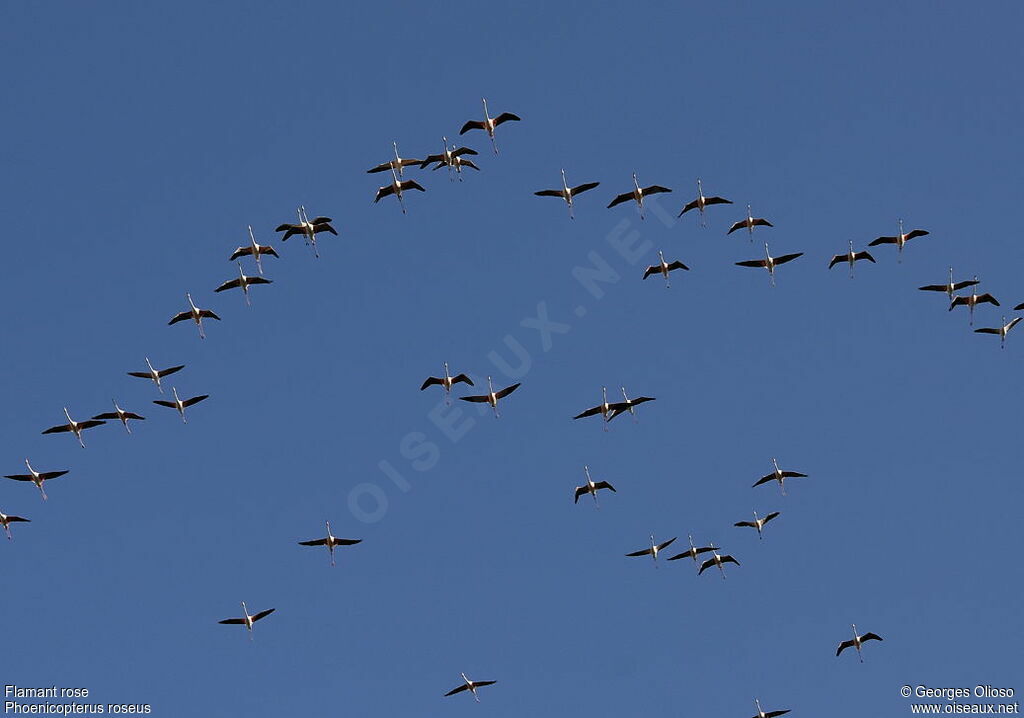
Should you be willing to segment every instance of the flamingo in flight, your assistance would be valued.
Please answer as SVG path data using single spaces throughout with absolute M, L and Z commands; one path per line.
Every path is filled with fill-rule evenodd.
M 736 262 L 736 266 L 766 268 L 769 274 L 771 286 L 775 286 L 774 272 L 776 267 L 793 260 L 803 255 L 803 252 L 784 255 L 776 258 L 771 256 L 769 250 L 767 241 L 764 244 L 766 255 L 766 259 Z
M 634 189 L 628 192 L 617 195 L 606 207 L 611 208 L 619 204 L 632 200 L 637 203 L 639 213 L 642 220 L 644 219 L 644 209 L 643 202 L 644 198 L 652 194 L 673 192 L 671 189 L 657 185 L 652 185 L 644 188 L 640 188 L 635 171 L 632 175 Z
M 688 535 L 688 539 L 690 547 L 687 551 L 678 554 L 667 559 L 669 561 L 678 560 L 684 558 L 691 558 L 696 565 L 698 562 L 698 556 L 703 553 L 716 550 L 718 547 L 711 545 L 703 547 L 696 547 L 692 539 L 692 535 Z
M 761 707 L 759 700 L 755 697 L 755 702 L 757 710 L 757 714 L 751 718 L 777 718 L 792 711 L 788 710 L 764 711 Z
M 41 494 L 43 500 L 47 500 L 47 495 L 44 488 L 44 482 L 66 475 L 69 471 L 68 470 L 45 472 L 39 472 L 34 469 L 26 457 L 25 464 L 30 473 L 24 474 L 6 475 L 5 478 L 17 481 L 30 482 L 36 485 Z
M 630 413 L 636 422 L 635 406 L 650 401 L 657 400 L 653 397 L 640 396 L 635 399 L 630 399 L 626 392 L 625 388 L 621 386 L 621 391 L 625 400 L 621 403 L 621 407 L 614 410 L 608 420 L 609 421 L 626 412 Z
M 257 265 L 259 274 L 263 274 L 261 259 L 264 254 L 279 258 L 279 256 L 271 245 L 261 245 L 256 242 L 251 225 L 247 225 L 251 243 L 247 246 L 241 246 L 236 249 L 229 259 L 229 261 L 234 261 L 243 256 L 254 256 Z
M 414 189 L 423 192 L 427 191 L 413 179 L 400 181 L 392 168 L 393 182 L 388 185 L 379 187 L 374 199 L 374 203 L 378 202 L 383 198 L 390 195 L 394 195 L 398 199 L 403 214 L 407 214 L 402 195 L 405 190 Z
M 753 230 L 755 226 L 761 226 L 774 227 L 771 223 L 765 219 L 761 218 L 753 218 L 751 211 L 751 205 L 747 204 L 747 217 L 733 224 L 726 235 L 743 228 L 747 229 L 751 243 L 753 240 Z
M 115 400 L 111 399 L 116 411 L 99 414 L 91 418 L 95 420 L 119 420 L 123 425 L 127 432 L 131 435 L 131 429 L 128 423 L 129 420 L 143 420 L 146 418 L 138 414 L 122 409 Z
M 731 555 L 720 555 L 716 549 L 712 549 L 712 557 L 703 561 L 697 575 L 702 574 L 705 570 L 713 566 L 717 566 L 720 571 L 723 581 L 726 577 L 724 566 L 725 563 L 733 563 L 738 566 L 741 564 Z
M 264 284 L 270 284 L 273 280 L 266 279 L 261 276 L 249 276 L 245 275 L 240 262 L 238 263 L 239 277 L 231 280 L 226 281 L 216 288 L 214 292 L 220 292 L 235 288 L 241 288 L 247 305 L 251 307 L 251 302 L 249 296 L 249 287 L 253 285 Z
M 2 526 L 9 540 L 14 540 L 8 524 L 20 522 L 32 522 L 28 519 L 14 515 L 7 515 L 0 511 L 0 526 Z
M 589 408 L 572 418 L 575 420 L 600 414 L 603 419 L 604 428 L 607 430 L 607 423 L 610 419 L 611 414 L 617 409 L 621 408 L 625 409 L 625 405 L 621 403 L 609 403 L 607 399 L 606 387 L 602 387 L 602 402 L 594 407 Z
M 495 680 L 485 681 L 472 681 L 463 673 L 461 673 L 463 684 L 451 690 L 443 695 L 446 697 L 465 691 L 470 691 L 477 703 L 481 702 L 476 692 L 478 688 L 495 684 Z
M 1021 320 L 1021 317 L 1016 317 L 1007 323 L 1004 315 L 1002 319 L 1003 324 L 999 327 L 989 328 L 990 327 L 975 329 L 975 333 L 994 334 L 999 335 L 1001 340 L 1001 348 L 1005 348 L 1005 341 L 1008 334 Z
M 400 158 L 396 142 L 393 142 L 394 153 L 395 157 L 394 159 L 376 166 L 368 170 L 367 173 L 377 173 L 386 171 L 390 169 L 397 170 L 399 177 L 403 175 L 404 167 L 414 165 L 420 165 L 422 161 L 417 159 L 405 158 Z
M 786 495 L 784 484 L 786 478 L 806 477 L 809 475 L 793 471 L 784 471 L 780 469 L 775 458 L 773 456 L 772 461 L 774 469 L 771 473 L 759 479 L 752 487 L 755 487 L 773 480 L 778 481 L 783 496 Z
M 184 423 L 188 423 L 185 414 L 185 409 L 202 401 L 208 398 L 210 395 L 200 395 L 182 401 L 177 394 L 176 387 L 172 387 L 172 391 L 175 401 L 154 400 L 153 403 L 161 406 L 176 409 Z
M 868 251 L 855 252 L 853 248 L 853 243 L 851 239 L 849 242 L 849 249 L 847 253 L 839 254 L 833 256 L 829 264 L 829 270 L 837 264 L 844 262 L 848 263 L 849 267 L 849 275 L 852 280 L 853 276 L 855 261 L 866 260 L 876 264 L 876 261 Z
M 190 309 L 176 314 L 167 324 L 172 325 L 178 322 L 185 321 L 190 319 L 196 324 L 201 338 L 205 340 L 205 333 L 202 324 L 204 318 L 212 319 L 220 321 L 220 317 L 211 310 L 197 308 L 191 297 L 190 293 L 186 293 L 187 299 L 190 305 Z
M 564 169 L 561 170 L 562 184 L 562 189 L 552 189 L 537 191 L 533 193 L 537 196 L 544 197 L 558 197 L 562 199 L 567 203 L 570 219 L 574 219 L 573 207 L 574 207 L 573 201 L 574 197 L 599 186 L 600 182 L 594 182 L 586 183 L 572 187 L 568 187 Z
M 488 376 L 488 384 L 489 392 L 484 395 L 464 396 L 459 398 L 464 401 L 476 403 L 488 403 L 493 409 L 496 418 L 500 416 L 497 406 L 499 400 L 507 396 L 516 390 L 520 385 L 520 383 L 516 383 L 496 392 L 494 391 L 491 378 L 492 377 Z
M 228 625 L 245 625 L 251 641 L 253 637 L 253 624 L 258 621 L 273 613 L 276 609 L 272 608 L 261 611 L 253 615 L 248 614 L 246 604 L 242 600 L 241 605 L 243 609 L 243 617 L 239 618 L 231 618 L 222 620 L 217 623 Z
M 652 534 L 650 537 L 651 542 L 651 546 L 645 549 L 625 554 L 628 557 L 637 557 L 647 555 L 651 556 L 656 568 L 657 566 L 657 559 L 658 553 L 673 543 L 676 539 L 676 536 L 660 544 L 656 544 Z
M 304 236 L 306 243 L 312 246 L 316 258 L 319 258 L 318 249 L 316 243 L 316 233 L 328 232 L 338 237 L 338 233 L 331 224 L 332 218 L 319 216 L 310 221 L 304 206 L 300 205 L 297 211 L 299 223 L 283 223 L 276 228 L 275 232 L 285 232 L 281 239 L 285 241 L 293 235 L 300 235 Z
M 479 171 L 479 167 L 472 162 L 462 158 L 469 155 L 478 155 L 477 151 L 467 147 L 460 147 L 456 148 L 454 144 L 449 148 L 447 137 L 443 137 L 443 153 L 427 156 L 420 164 L 421 169 L 435 163 L 434 171 L 446 165 L 449 169 L 449 180 L 453 179 L 450 170 L 455 169 L 461 182 L 461 169 L 463 165 L 467 166 Z
M 521 121 L 521 117 L 509 112 L 503 112 L 493 119 L 489 116 L 486 99 L 482 99 L 484 114 L 484 120 L 480 121 L 472 120 L 466 122 L 461 129 L 459 134 L 462 135 L 471 130 L 476 129 L 485 130 L 490 138 L 492 145 L 495 154 L 499 154 L 495 139 L 495 127 L 508 121 Z
M 452 377 L 449 372 L 449 365 L 444 361 L 444 377 L 428 377 L 421 386 L 421 391 L 433 385 L 438 385 L 444 388 L 446 398 L 446 403 L 450 404 L 450 393 L 454 384 L 462 382 L 474 387 L 473 381 L 466 374 L 462 373 Z
M 650 276 L 660 273 L 664 277 L 666 284 L 666 288 L 670 288 L 669 276 L 669 272 L 679 269 L 689 271 L 689 267 L 680 261 L 676 260 L 670 263 L 666 262 L 662 252 L 660 249 L 658 253 L 659 259 L 658 264 L 649 266 L 644 272 L 643 279 L 645 280 Z
M 336 546 L 349 546 L 361 543 L 362 539 L 345 539 L 336 537 L 332 534 L 329 521 L 326 521 L 326 527 L 327 535 L 323 538 L 314 540 L 304 541 L 300 541 L 298 545 L 309 546 L 327 546 L 330 556 L 331 566 L 335 566 L 334 550 Z
M 979 283 L 976 277 L 972 280 L 958 282 L 954 282 L 953 277 L 953 267 L 949 267 L 949 281 L 943 285 L 927 285 L 918 288 L 922 291 L 940 291 L 946 293 L 950 301 L 954 298 L 954 293 L 962 289 L 975 286 Z
M 67 408 L 64 406 L 64 413 L 69 423 L 51 427 L 43 431 L 42 434 L 50 434 L 68 432 L 74 434 L 83 449 L 85 446 L 82 436 L 84 430 L 105 424 L 106 422 L 102 420 L 93 419 L 81 422 L 76 422 L 71 418 Z
M 718 196 L 707 197 L 703 195 L 701 180 L 697 178 L 697 187 L 698 191 L 696 199 L 686 204 L 680 212 L 678 217 L 696 208 L 699 214 L 699 219 L 701 226 L 705 226 L 705 210 L 707 206 L 718 204 L 732 204 L 732 201 Z
M 976 276 L 973 283 L 975 287 L 970 295 L 960 296 L 954 296 L 950 304 L 949 311 L 951 311 L 957 306 L 967 306 L 969 310 L 969 325 L 973 326 L 973 313 L 977 304 L 989 303 L 995 306 L 1000 306 L 1000 304 L 991 293 L 985 293 L 979 294 L 976 287 L 978 283 Z
M 751 527 L 756 529 L 760 540 L 762 537 L 762 530 L 765 524 L 780 515 L 780 512 L 772 512 L 763 517 L 758 517 L 756 510 L 753 511 L 754 521 L 744 521 L 736 522 L 733 526 L 740 527 Z
M 929 234 L 927 230 L 916 229 L 909 232 L 905 233 L 903 229 L 903 219 L 898 219 L 898 232 L 896 236 L 881 236 L 870 242 L 868 246 L 876 246 L 884 244 L 895 244 L 898 249 L 899 261 L 901 261 L 902 250 L 905 244 L 911 239 Z
M 186 365 L 180 365 L 161 370 L 156 370 L 152 365 L 148 357 L 145 358 L 148 368 L 148 372 L 126 372 L 130 376 L 152 380 L 162 395 L 163 391 L 160 380 L 164 377 L 177 372 L 184 368 Z
M 863 663 L 861 651 L 862 644 L 866 641 L 871 640 L 875 640 L 882 641 L 883 639 L 875 633 L 869 632 L 862 635 L 858 635 L 855 624 L 851 624 L 853 631 L 853 639 L 844 641 L 839 644 L 836 653 L 837 658 L 846 648 L 853 647 L 857 650 L 859 661 Z
M 575 487 L 574 498 L 574 504 L 578 503 L 578 499 L 583 495 L 588 493 L 593 497 L 596 507 L 599 508 L 599 505 L 597 492 L 602 489 L 607 489 L 616 492 L 616 489 L 607 481 L 594 482 L 591 478 L 589 471 L 589 467 L 585 465 L 584 469 L 586 478 L 586 483 L 582 486 Z

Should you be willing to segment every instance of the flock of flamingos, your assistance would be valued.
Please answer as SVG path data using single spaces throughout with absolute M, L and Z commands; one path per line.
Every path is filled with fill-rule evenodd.
M 393 142 L 394 158 L 371 169 L 369 173 L 391 172 L 392 181 L 377 190 L 373 203 L 392 195 L 406 214 L 404 193 L 410 190 L 427 191 L 418 182 L 404 177 L 406 168 L 447 168 L 450 178 L 462 180 L 463 169 L 481 169 L 467 157 L 479 154 L 471 148 L 450 145 L 444 136 L 442 152 L 420 159 L 402 158 Z M 228 260 L 252 257 L 258 274 L 247 276 L 238 260 L 238 276 L 221 284 L 214 292 L 240 288 L 248 305 L 250 287 L 272 282 L 263 277 L 263 256 L 280 257 L 272 246 L 259 244 L 249 226 L 249 244 L 237 248 Z M 1001 306 L 991 293 L 978 293 L 978 278 L 956 281 L 951 267 L 946 283 L 921 286 L 920 290 L 946 293 L 951 311 L 958 306 L 967 306 L 972 326 L 975 307 L 984 303 Z M 64 407 L 66 422 L 46 429 L 43 434 L 72 433 L 84 449 L 83 431 L 118 420 L 129 434 L 132 422 L 146 419 L 141 415 L 123 408 L 114 400 L 114 410 L 98 414 L 87 420 L 77 422 Z M 297 208 L 297 222 L 278 225 L 282 241 L 301 235 L 318 258 L 317 236 L 326 232 L 338 236 L 330 217 L 308 217 L 304 207 Z M 722 554 L 714 542 L 698 547 L 689 535 L 689 549 L 668 558 L 669 562 L 689 557 L 697 567 L 697 575 L 716 567 L 725 579 L 724 563 L 741 564 L 732 555 Z M 622 387 L 623 401 L 609 402 L 606 389 L 602 389 L 602 401 L 572 418 L 601 417 L 604 427 L 621 414 L 635 415 L 636 406 L 655 399 L 644 395 L 631 400 Z M 632 189 L 613 197 L 607 208 L 634 201 L 642 219 L 646 197 L 673 191 L 661 185 L 641 186 L 634 172 Z M 459 135 L 478 129 L 486 132 L 497 155 L 496 127 L 521 118 L 505 111 L 492 119 L 483 99 L 484 119 L 465 122 Z M 566 204 L 572 219 L 578 196 L 599 186 L 597 181 L 570 187 L 563 169 L 561 188 L 536 191 L 536 196 L 561 198 Z M 774 287 L 776 268 L 804 256 L 802 252 L 773 256 L 764 242 L 764 257 L 735 263 L 740 266 L 765 269 Z M 221 320 L 214 311 L 198 307 L 187 292 L 188 308 L 172 317 L 168 324 L 190 321 L 195 324 L 201 338 L 206 338 L 202 320 Z M 26 457 L 27 473 L 6 475 L 9 480 L 33 483 L 46 500 L 45 482 L 67 475 L 67 470 L 37 471 Z M 489 376 L 487 393 L 457 397 L 463 401 L 488 404 L 498 417 L 498 403 L 520 387 L 519 383 L 496 390 Z M 158 369 L 146 357 L 146 370 L 127 372 L 131 376 L 151 381 L 163 396 L 163 379 L 184 369 L 185 364 Z M 706 196 L 699 178 L 696 198 L 684 205 L 678 216 L 697 210 L 702 224 L 708 206 L 733 203 L 720 196 Z M 900 257 L 907 242 L 929 234 L 920 228 L 905 233 L 901 219 L 895 235 L 877 237 L 868 246 L 895 245 Z M 185 423 L 187 409 L 209 398 L 207 394 L 181 399 L 175 386 L 170 388 L 173 399 L 156 399 L 153 404 L 175 410 Z M 325 537 L 299 542 L 302 546 L 325 546 L 333 567 L 335 547 L 356 545 L 362 540 L 335 537 L 327 521 Z M 464 372 L 452 376 L 445 362 L 443 376 L 426 378 L 420 390 L 438 384 L 449 398 L 455 384 L 475 385 Z M 856 251 L 851 240 L 847 251 L 832 256 L 827 268 L 847 263 L 851 279 L 857 261 L 877 262 L 867 250 Z M 575 488 L 574 501 L 589 494 L 597 507 L 599 490 L 617 491 L 608 481 L 594 481 L 585 465 L 585 483 Z M 669 272 L 689 269 L 681 260 L 667 261 L 660 250 L 657 263 L 646 268 L 643 279 L 659 273 L 669 287 Z M 253 624 L 274 612 L 274 607 L 251 614 L 243 600 L 242 616 L 221 620 L 221 624 L 244 625 L 252 638 Z M 767 219 L 754 217 L 748 204 L 745 217 L 732 224 L 727 234 L 746 229 L 752 243 L 756 227 L 773 227 Z M 859 634 L 854 624 L 852 637 L 838 644 L 836 656 L 852 646 L 861 658 L 863 642 L 883 639 L 873 632 Z M 758 480 L 754 486 L 776 481 L 785 496 L 784 480 L 808 475 L 781 469 L 774 457 L 772 471 Z M 630 557 L 650 556 L 656 567 L 659 554 L 676 541 L 674 537 L 658 544 L 652 534 L 649 547 L 626 554 Z M 775 510 L 762 517 L 755 510 L 752 521 L 739 521 L 734 526 L 755 528 L 760 539 L 766 525 L 781 514 Z M 479 702 L 477 690 L 497 681 L 472 681 L 463 672 L 461 684 L 443 695 L 469 692 Z M 1018 316 L 997 326 L 974 329 L 978 333 L 998 335 L 1003 347 L 1008 334 L 1022 318 Z M 0 524 L 11 540 L 11 524 L 26 522 L 30 519 L 0 512 Z M 756 698 L 757 718 L 771 718 L 785 714 L 790 710 L 764 711 Z M 1023 303 L 1014 306 L 1014 311 L 1024 310 Z M 970 288 L 970 294 L 958 293 Z M 704 561 L 698 557 L 710 554 Z

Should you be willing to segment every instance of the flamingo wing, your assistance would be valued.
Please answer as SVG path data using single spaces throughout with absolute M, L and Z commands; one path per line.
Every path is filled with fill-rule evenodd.
M 908 240 L 918 237 L 928 235 L 929 233 L 927 230 L 916 229 L 905 235 L 905 239 Z
M 58 426 L 51 427 L 40 433 L 45 434 L 50 434 L 57 433 L 68 432 L 72 431 L 71 425 L 60 425 Z
M 628 192 L 617 195 L 607 206 L 607 208 L 611 208 L 620 204 L 634 199 L 634 195 L 633 192 Z
M 676 216 L 680 217 L 689 211 L 698 207 L 698 200 L 693 200 L 684 206 L 680 213 Z
M 803 252 L 798 252 L 800 253 L 787 254 L 774 259 L 775 266 L 786 263 L 798 258 L 804 254 Z
M 749 225 L 747 220 L 742 220 L 733 224 L 728 231 L 727 235 L 732 233 L 737 230 L 743 228 L 747 228 Z
M 575 196 L 582 193 L 590 190 L 599 186 L 600 182 L 593 182 L 589 183 L 585 183 L 569 189 L 570 196 Z
M 229 261 L 233 261 L 242 256 L 252 255 L 253 249 L 250 245 L 245 247 L 238 247 L 229 258 Z
M 660 266 L 649 266 L 646 270 L 643 276 L 644 280 L 650 276 L 654 274 L 660 273 Z
M 227 290 L 233 288 L 237 288 L 241 286 L 241 278 L 237 278 L 223 283 L 213 291 L 218 292 Z
M 716 197 L 711 197 L 705 198 L 705 205 L 720 204 L 732 204 L 733 202 L 724 198 L 715 196 Z
M 508 121 L 521 121 L 520 117 L 512 113 L 508 112 L 503 112 L 494 119 L 494 125 L 496 126 Z
M 854 260 L 867 260 L 873 263 L 877 263 L 873 256 L 869 252 L 865 251 L 861 251 L 854 254 Z
M 649 555 L 653 553 L 653 549 L 648 548 L 643 550 L 633 552 L 625 554 L 628 557 L 636 557 L 640 556 Z
M 443 380 L 437 377 L 428 377 L 424 382 L 421 387 L 421 391 L 432 385 L 443 385 Z
M 464 134 L 469 131 L 475 129 L 485 130 L 486 126 L 483 121 L 467 121 L 461 129 L 459 133 L 460 135 Z
M 464 684 L 456 688 L 455 688 L 444 694 L 445 697 L 453 695 L 469 689 L 469 684 Z
M 189 407 L 193 405 L 197 404 L 203 401 L 209 397 L 209 395 L 200 395 L 188 399 L 182 402 L 183 407 Z
M 277 609 L 271 608 L 260 612 L 252 616 L 252 621 L 255 622 L 273 613 Z
M 247 623 L 244 618 L 230 618 L 232 619 L 227 619 L 219 621 L 218 624 L 222 624 L 239 625 Z
M 463 373 L 460 374 L 452 378 L 452 384 L 462 382 L 467 384 L 470 386 L 474 386 L 473 382 L 470 377 Z
M 767 260 L 761 259 L 763 260 L 750 260 L 738 262 L 734 263 L 738 266 L 749 267 L 758 267 L 763 268 L 767 266 Z
M 184 311 L 175 315 L 168 323 L 168 325 L 172 325 L 177 322 L 189 320 L 192 316 L 190 311 Z
M 603 406 L 599 405 L 586 410 L 583 412 L 573 417 L 574 421 L 576 419 L 589 417 L 597 414 L 601 412 Z
M 840 643 L 838 647 L 836 652 L 836 656 L 839 656 L 844 649 L 854 646 L 854 640 L 848 640 Z
M 322 546 L 327 544 L 328 538 L 322 538 L 322 539 L 303 541 L 298 542 L 299 545 L 308 546 Z
M 177 372 L 184 368 L 186 365 L 180 365 L 178 366 L 170 367 L 170 368 L 158 371 L 157 375 L 161 378 Z M 147 378 L 151 378 L 149 374 L 143 375 Z
M 677 269 L 681 269 L 689 271 L 689 267 L 680 261 L 676 260 L 668 265 L 668 270 L 671 271 Z
M 221 319 L 218 315 L 211 310 L 204 310 L 199 310 L 199 316 L 202 318 L 207 318 L 216 320 L 220 321 Z
M 44 481 L 55 479 L 65 475 L 69 473 L 68 469 L 63 471 L 43 472 L 39 474 L 40 479 Z
M 833 266 L 847 260 L 847 255 L 843 254 L 837 254 L 839 255 L 834 255 L 830 262 L 828 266 L 829 269 L 833 268 Z
M 474 396 L 469 396 L 459 397 L 459 399 L 469 402 L 478 403 L 483 403 L 488 402 L 490 398 L 489 395 L 478 395 Z
M 536 196 L 549 197 L 557 197 L 562 198 L 563 194 L 561 190 L 549 189 L 551 190 L 545 190 L 533 192 Z
M 520 383 L 516 383 L 497 392 L 496 391 L 496 396 L 498 399 L 503 398 L 514 392 L 520 385 Z
M 869 632 L 860 637 L 861 642 L 869 640 L 875 640 L 882 641 L 883 639 L 875 633 Z
M 885 244 L 895 244 L 898 242 L 898 238 L 893 236 L 883 236 L 876 239 L 869 243 L 869 246 L 875 246 Z

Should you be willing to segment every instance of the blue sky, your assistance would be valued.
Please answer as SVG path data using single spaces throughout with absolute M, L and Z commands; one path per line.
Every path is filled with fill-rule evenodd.
M 1020 686 L 1021 635 L 1019 402 L 1024 335 L 999 339 L 971 334 L 966 313 L 915 287 L 976 274 L 1004 306 L 979 308 L 974 326 L 995 326 L 1024 296 L 1015 214 L 1021 191 L 1020 6 L 870 3 L 842 8 L 817 3 L 612 6 L 441 4 L 136 4 L 6 4 L 0 11 L 0 50 L 7 96 L 0 182 L 5 227 L 3 473 L 18 473 L 27 455 L 38 469 L 71 469 L 42 502 L 31 485 L 0 484 L 0 510 L 32 518 L 2 545 L 3 683 L 88 687 L 97 702 L 152 703 L 155 715 L 479 715 L 752 715 L 753 698 L 804 717 L 908 714 L 900 686 Z M 450 183 L 443 172 L 411 172 L 428 190 L 408 197 L 406 217 L 391 198 L 370 204 L 394 139 L 405 157 L 434 153 L 481 111 L 479 98 L 524 120 L 498 128 L 499 156 L 479 131 L 457 139 L 479 150 L 482 171 Z M 418 386 L 444 362 L 485 382 L 523 382 L 498 419 Z M 718 542 L 743 565 L 697 577 L 691 563 L 624 558 L 651 535 Z M 236 293 L 211 293 L 237 270 L 227 259 L 250 225 L 282 254 L 263 263 L 272 285 L 254 288 L 251 310 Z M 77 419 L 109 410 L 111 398 L 147 417 L 129 438 L 117 424 L 87 432 L 84 452 L 70 436 L 40 436 L 68 407 Z M 896 230 L 896 218 L 932 233 L 904 249 L 873 248 L 878 264 L 826 270 L 831 255 Z M 282 245 L 271 231 L 299 206 L 334 218 L 340 237 L 322 238 L 320 261 L 297 238 Z M 182 424 L 147 383 L 124 375 L 145 365 L 188 364 L 167 382 L 186 395 L 211 394 Z M 601 385 L 658 398 L 610 427 L 569 418 L 599 401 Z M 642 223 L 632 206 L 604 209 L 636 170 L 642 183 L 671 186 Z M 202 342 L 192 325 L 165 326 L 190 293 L 222 316 Z M 557 185 L 564 166 L 571 184 L 600 180 L 569 220 L 564 204 L 531 193 Z M 695 194 L 695 178 L 736 205 L 709 209 L 708 228 L 676 213 Z M 803 251 L 770 288 L 765 273 L 733 264 L 760 257 L 765 239 L 775 254 Z M 321 535 L 328 519 L 337 535 L 364 539 L 329 567 L 327 552 L 295 545 Z M 255 642 L 217 620 L 238 614 L 238 601 L 278 612 L 257 626 Z M 886 639 L 865 649 L 865 663 L 833 653 L 853 623 Z M 619 492 L 573 506 L 584 463 Z M 471 698 L 441 698 L 463 672 L 500 683 Z M 772 458 L 812 477 L 751 489 Z M 776 227 L 725 236 L 748 202 Z M 692 271 L 640 281 L 659 248 Z M 783 512 L 764 535 L 731 526 L 754 510 Z M 609 268 L 596 298 L 576 277 L 595 262 Z M 539 306 L 558 329 L 548 336 L 535 329 Z M 453 442 L 444 421 L 466 430 Z

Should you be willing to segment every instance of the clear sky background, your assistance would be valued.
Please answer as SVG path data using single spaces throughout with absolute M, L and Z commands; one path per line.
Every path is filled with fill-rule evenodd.
M 70 469 L 42 501 L 33 486 L 0 481 L 0 510 L 33 519 L 0 544 L 1 683 L 88 687 L 97 702 L 151 703 L 157 716 L 408 715 L 750 716 L 754 705 L 834 718 L 910 714 L 901 685 L 1015 687 L 1021 683 L 1020 406 L 1024 329 L 1000 341 L 969 332 L 967 312 L 915 287 L 978 275 L 1004 306 L 979 308 L 974 326 L 994 326 L 1024 299 L 1019 214 L 1024 117 L 1020 4 L 853 3 L 563 4 L 144 3 L 6 3 L 0 11 L 0 56 L 5 88 L 0 194 L 4 228 L 2 474 L 21 472 L 26 455 L 39 470 Z M 372 205 L 382 175 L 364 174 L 399 145 L 404 157 L 434 153 L 482 108 L 523 117 L 498 128 L 499 156 L 479 131 L 456 140 L 478 149 L 481 172 L 450 183 L 445 172 L 410 171 L 428 192 Z M 496 418 L 462 402 L 447 410 L 441 389 L 417 390 L 443 363 L 499 386 L 522 381 Z M 624 558 L 655 537 L 715 541 L 743 564 L 696 577 L 693 562 Z M 228 255 L 247 239 L 246 224 L 282 255 L 263 261 L 272 285 L 253 289 L 251 310 L 238 292 L 211 293 L 237 272 Z M 145 358 L 188 367 L 166 381 L 186 395 L 211 394 L 182 424 L 149 383 L 127 377 Z M 70 435 L 40 436 L 49 425 L 110 410 L 111 398 L 147 417 L 129 437 L 117 423 L 87 432 L 84 452 Z M 282 245 L 272 230 L 299 206 L 333 218 L 341 237 L 322 237 L 318 261 L 298 237 Z M 826 269 L 830 256 L 895 231 L 898 218 L 932 233 L 905 248 L 873 247 L 878 263 Z M 570 420 L 599 400 L 602 385 L 658 398 L 603 432 L 599 419 Z M 638 178 L 673 188 L 641 222 L 634 206 L 604 207 Z M 193 325 L 166 326 L 189 292 L 223 317 L 201 342 Z M 765 272 L 733 265 L 762 255 L 764 239 L 776 254 L 804 251 L 771 289 Z M 568 218 L 565 205 L 531 193 L 559 185 L 561 167 L 572 184 L 601 181 Z M 695 179 L 736 204 L 709 209 L 706 229 L 677 211 L 695 195 Z M 326 550 L 295 545 L 322 535 L 326 519 L 340 536 L 364 539 L 330 567 Z M 216 621 L 240 614 L 239 601 L 278 612 L 256 626 L 255 639 Z M 619 491 L 572 505 L 585 464 Z M 885 637 L 857 655 L 833 655 L 852 624 Z M 812 477 L 751 489 L 772 458 Z M 471 697 L 442 698 L 463 672 L 499 683 Z M 693 270 L 640 281 L 659 248 Z M 724 236 L 748 204 L 776 227 Z M 764 535 L 731 526 L 752 512 L 782 511 Z M 609 269 L 596 297 L 572 273 L 602 261 Z M 558 327 L 546 347 L 532 323 L 540 304 Z

